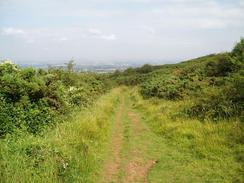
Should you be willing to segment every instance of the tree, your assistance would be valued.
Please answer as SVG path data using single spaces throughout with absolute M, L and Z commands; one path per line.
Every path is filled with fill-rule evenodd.
M 226 76 L 230 73 L 238 69 L 238 66 L 234 59 L 232 58 L 227 54 L 225 54 L 217 56 L 217 61 L 211 61 L 206 64 L 205 73 L 206 71 L 207 76 L 213 77 L 211 76 L 215 76 L 214 77 Z
M 140 73 L 145 73 L 145 74 L 153 71 L 153 66 L 149 65 L 150 64 L 146 64 L 136 70 Z
M 75 66 L 74 62 L 75 62 L 73 58 L 67 63 L 66 62 L 67 71 L 70 73 L 74 71 L 74 64 Z
M 239 61 L 244 62 L 244 38 L 240 38 L 242 39 L 236 44 L 231 53 L 232 56 L 237 58 Z

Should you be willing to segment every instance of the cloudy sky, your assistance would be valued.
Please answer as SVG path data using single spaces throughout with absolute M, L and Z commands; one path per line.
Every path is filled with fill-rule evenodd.
M 8 58 L 17 62 L 35 63 L 40 62 L 62 62 L 73 57 L 79 63 L 95 62 L 148 61 L 159 60 L 163 63 L 174 62 L 207 54 L 217 52 L 228 51 L 233 47 L 234 43 L 244 36 L 244 0 L 0 0 L 0 60 Z

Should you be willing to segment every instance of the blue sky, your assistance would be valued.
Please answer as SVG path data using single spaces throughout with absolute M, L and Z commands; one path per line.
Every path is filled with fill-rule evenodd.
M 240 38 L 244 36 L 244 0 L 162 0 L 68 0 L 2 0 L 0 3 L 0 59 L 10 59 L 16 62 L 37 63 L 63 62 L 73 57 L 78 63 L 103 62 L 139 61 L 144 62 L 148 61 L 159 60 L 163 63 L 173 62 L 200 56 L 211 53 L 229 51 Z

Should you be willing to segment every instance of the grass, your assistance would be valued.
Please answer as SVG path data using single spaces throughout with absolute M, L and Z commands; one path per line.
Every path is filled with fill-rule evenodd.
M 60 125 L 55 129 L 47 132 L 41 136 L 33 136 L 21 131 L 17 132 L 13 135 L 9 136 L 4 139 L 0 140 L 0 182 L 12 183 L 19 182 L 48 182 L 96 182 L 98 175 L 100 174 L 102 162 L 106 153 L 106 146 L 111 129 L 113 118 L 113 114 L 119 101 L 119 94 L 121 89 L 115 89 L 111 92 L 103 96 L 91 107 L 78 113 L 75 117 Z
M 34 136 L 21 131 L 0 140 L 0 182 L 12 183 L 13 182 L 79 182 L 90 183 L 97 182 L 101 175 L 104 162 L 109 156 L 109 147 L 111 144 L 111 131 L 116 120 L 114 114 L 121 99 L 124 98 L 125 102 L 123 113 L 121 117 L 123 138 L 120 167 L 118 178 L 122 181 L 126 178 L 128 171 L 127 167 L 130 162 L 139 161 L 142 165 L 151 160 L 158 162 L 150 169 L 148 176 L 149 182 L 158 183 L 166 182 L 183 183 L 193 182 L 202 183 L 212 182 L 227 183 L 231 182 L 238 183 L 244 182 L 243 161 L 244 163 L 243 128 L 243 124 L 236 120 L 223 121 L 213 122 L 214 121 L 201 122 L 195 119 L 190 119 L 180 111 L 195 101 L 192 100 L 186 101 L 171 101 L 155 99 L 145 100 L 139 95 L 136 88 L 118 88 L 101 97 L 93 106 L 79 112 L 74 118 L 70 119 L 56 127 L 55 129 L 51 129 L 41 136 Z M 140 123 L 133 123 L 131 119 L 128 115 L 128 111 L 138 115 Z
M 192 101 L 170 101 L 155 99 L 145 100 L 141 98 L 136 89 L 131 91 L 131 100 L 134 101 L 134 106 L 141 114 L 142 118 L 154 133 L 155 132 L 162 140 L 156 144 L 151 145 L 159 148 L 152 147 L 150 148 L 160 152 L 155 153 L 155 158 L 160 153 L 161 155 L 157 160 L 158 162 L 150 172 L 149 177 L 150 182 L 222 182 L 244 182 L 243 171 L 243 159 L 244 146 L 242 141 L 243 139 L 243 124 L 240 122 L 235 120 L 214 122 L 210 121 L 203 123 L 195 119 L 190 119 L 184 116 L 180 111 Z

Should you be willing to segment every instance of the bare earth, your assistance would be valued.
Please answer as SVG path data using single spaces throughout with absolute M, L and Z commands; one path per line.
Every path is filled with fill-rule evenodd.
M 120 167 L 120 160 L 121 162 L 120 153 L 122 148 L 123 138 L 122 118 L 122 116 L 124 108 L 124 100 L 120 105 L 119 109 L 116 115 L 116 119 L 115 124 L 113 131 L 112 138 L 112 153 L 109 160 L 106 163 L 104 169 L 104 173 L 103 182 L 109 183 L 116 182 L 118 182 L 114 179 L 118 178 L 115 176 L 118 174 Z
M 153 160 L 146 160 L 144 159 L 140 149 L 133 149 L 131 153 L 132 160 L 130 160 L 126 167 L 125 174 L 125 183 L 139 182 L 143 183 L 147 183 L 147 176 L 150 169 L 155 163 L 155 161 Z M 143 136 L 143 131 L 148 129 L 143 128 L 143 125 L 142 127 L 138 115 L 132 112 L 129 112 L 128 114 L 129 118 L 132 123 L 132 126 L 133 134 L 140 137 L 142 134 Z
M 147 183 L 148 172 L 150 171 L 151 167 L 155 164 L 155 160 L 149 160 L 145 158 L 144 152 L 150 142 L 141 140 L 143 136 L 145 131 L 149 130 L 143 126 L 137 114 L 131 110 L 129 105 L 126 105 L 123 99 L 116 114 L 116 119 L 113 130 L 111 146 L 111 153 L 109 157 L 104 166 L 102 178 L 101 182 L 106 183 Z M 122 152 L 124 147 L 125 142 L 123 128 L 123 124 L 125 120 L 129 120 L 130 136 L 130 141 L 132 141 L 132 144 L 128 150 L 128 155 L 122 158 Z M 129 112 L 127 112 L 127 107 L 129 108 Z M 132 145 L 135 144 L 140 144 L 138 145 Z

